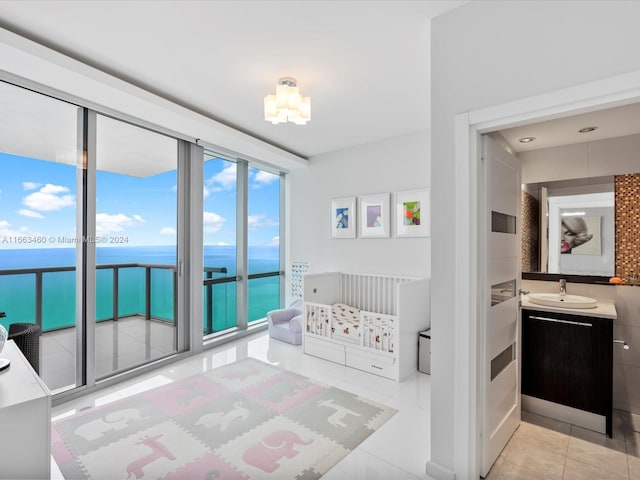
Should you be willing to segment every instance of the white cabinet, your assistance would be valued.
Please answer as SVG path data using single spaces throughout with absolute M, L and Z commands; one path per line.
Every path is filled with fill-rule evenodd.
M 0 479 L 49 479 L 51 466 L 51 393 L 30 365 L 14 342 L 10 340 L 5 345 L 0 357 L 9 359 L 11 363 L 8 369 L 0 372 Z

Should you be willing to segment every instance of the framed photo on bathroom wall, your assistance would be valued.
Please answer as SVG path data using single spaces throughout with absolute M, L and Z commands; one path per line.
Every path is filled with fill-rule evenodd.
M 389 193 L 373 195 L 359 197 L 360 238 L 384 238 L 390 236 L 390 230 Z
M 395 233 L 396 237 L 426 237 L 430 236 L 430 208 L 429 189 L 423 189 L 400 192 L 395 193 L 395 222 L 396 226 Z
M 349 197 L 345 198 L 331 199 L 330 214 L 330 218 L 331 238 L 356 238 L 356 221 L 357 217 L 356 206 L 356 201 L 355 197 Z

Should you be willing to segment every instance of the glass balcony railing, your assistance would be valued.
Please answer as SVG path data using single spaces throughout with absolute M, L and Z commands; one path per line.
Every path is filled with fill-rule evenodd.
M 280 272 L 269 272 L 269 273 L 249 275 L 248 290 L 248 322 L 251 323 L 263 319 L 269 311 L 280 308 Z
M 96 318 L 98 322 L 113 320 L 137 315 L 152 319 L 173 323 L 175 318 L 177 282 L 175 265 L 132 263 L 104 264 L 96 266 Z M 44 332 L 74 327 L 76 322 L 76 275 L 74 266 L 32 268 L 0 270 L 0 309 L 7 313 L 7 317 L 0 320 L 7 328 L 10 323 L 18 322 L 37 323 Z M 236 327 L 236 282 L 240 279 L 235 276 L 226 276 L 227 268 L 206 267 L 204 271 L 203 332 L 206 335 Z M 284 272 L 276 271 L 248 275 L 248 321 L 253 322 L 265 317 L 268 311 L 279 308 L 280 288 L 280 277 Z
M 117 320 L 124 317 L 137 315 L 173 323 L 175 316 L 176 269 L 174 265 L 132 263 L 124 264 L 102 264 L 96 266 L 96 321 Z M 37 323 L 43 332 L 74 327 L 76 322 L 76 281 L 75 266 L 60 267 L 32 268 L 0 270 L 0 304 L 8 317 L 2 321 L 6 324 L 17 322 Z
M 236 327 L 237 323 L 236 314 L 236 282 L 241 278 L 234 276 L 224 276 L 216 278 L 215 273 L 227 273 L 226 268 L 220 269 L 205 268 L 204 291 L 204 301 L 203 334 L 208 335 Z M 280 307 L 280 276 L 284 274 L 281 270 L 271 272 L 248 274 L 248 321 L 252 322 L 264 318 L 269 311 Z

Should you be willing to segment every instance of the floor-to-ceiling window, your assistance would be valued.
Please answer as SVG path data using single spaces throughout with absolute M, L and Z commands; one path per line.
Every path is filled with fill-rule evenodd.
M 6 314 L 0 321 L 8 330 L 11 324 L 25 323 L 38 325 L 42 331 L 40 357 L 32 362 L 47 385 L 54 392 L 77 387 L 76 297 L 78 290 L 76 279 L 77 251 L 80 247 L 76 227 L 77 201 L 82 195 L 82 182 L 77 181 L 81 170 L 79 150 L 79 107 L 0 81 L 0 310 Z
M 249 167 L 248 180 L 248 219 L 247 223 L 248 267 L 249 278 L 248 285 L 248 321 L 252 322 L 264 318 L 269 311 L 280 307 L 280 213 L 281 179 L 280 175 L 262 169 Z
M 281 174 L 250 166 L 247 162 L 224 159 L 208 151 L 204 159 L 203 185 L 204 275 L 204 299 L 203 330 L 205 335 L 245 327 L 248 323 L 263 319 L 268 311 L 281 307 L 281 285 L 280 216 L 282 189 Z
M 176 352 L 177 327 L 176 308 L 177 262 L 177 140 L 118 120 L 99 115 L 96 119 L 96 213 L 95 217 L 96 249 L 96 298 L 95 369 L 97 378 L 149 362 Z
M 237 253 L 236 246 L 237 232 L 236 223 L 237 201 L 237 163 L 206 152 L 204 158 L 203 213 L 204 289 L 203 331 L 205 335 L 230 329 L 236 327 L 237 306 L 236 301 L 236 267 Z
M 248 323 L 263 319 L 268 311 L 281 305 L 280 213 L 282 198 L 282 174 L 253 166 L 248 161 L 206 153 L 202 172 L 190 169 L 194 161 L 202 162 L 202 149 L 186 139 L 178 139 L 22 87 L 0 82 L 0 239 L 0 313 L 0 322 L 7 327 L 13 323 L 30 323 L 42 328 L 39 373 L 56 394 L 82 385 L 90 388 L 108 377 L 189 349 L 197 339 L 187 336 L 201 327 L 205 335 L 246 329 Z M 202 283 L 189 288 L 203 288 L 202 324 L 199 311 L 194 315 L 190 305 L 184 292 L 189 282 L 181 276 L 186 260 L 199 261 L 199 247 L 189 250 L 189 239 L 202 228 L 204 244 Z M 188 204 L 196 199 L 190 192 L 203 175 L 203 199 L 202 224 Z M 181 322 L 191 322 L 191 331 Z

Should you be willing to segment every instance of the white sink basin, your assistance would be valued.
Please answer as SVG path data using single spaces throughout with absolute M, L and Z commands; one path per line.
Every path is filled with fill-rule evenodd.
M 530 293 L 529 298 L 530 302 L 541 305 L 564 308 L 581 308 L 585 309 L 590 308 L 595 308 L 597 305 L 597 300 L 593 298 L 576 295 L 569 295 L 569 294 L 562 296 L 558 293 Z

